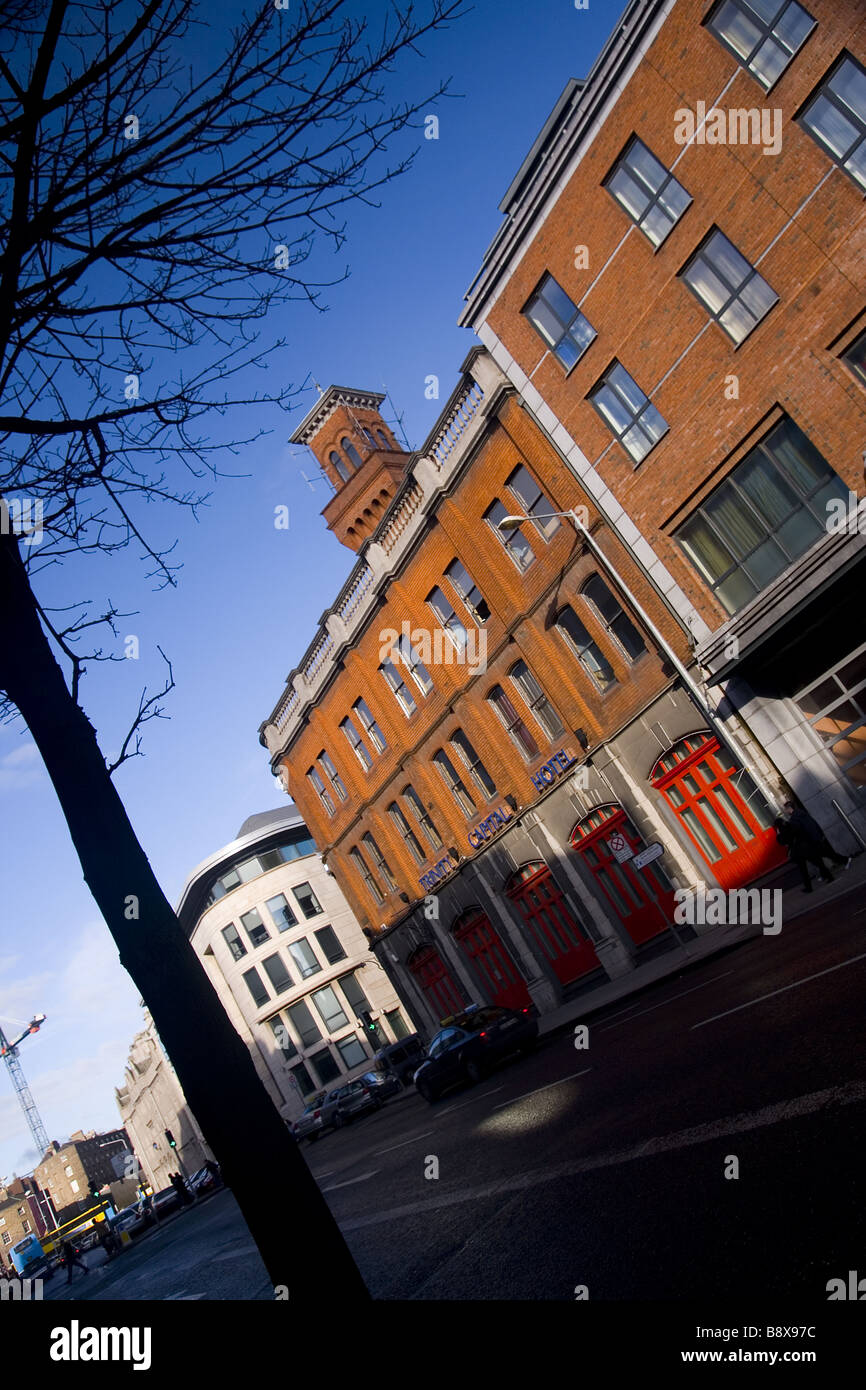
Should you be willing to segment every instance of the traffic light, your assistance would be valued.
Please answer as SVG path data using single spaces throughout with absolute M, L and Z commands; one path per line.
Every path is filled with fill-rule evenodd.
M 373 1019 L 370 1010 L 364 1010 L 360 1016 L 365 1030 L 371 1033 L 375 1033 L 377 1030 L 377 1026 Z
M 171 1131 L 168 1129 L 164 1129 L 165 1137 L 170 1147 L 173 1149 L 177 1149 L 177 1142 L 174 1138 Z
M 95 1179 L 90 1183 L 89 1196 L 95 1200 L 99 1200 L 101 1194 L 100 1191 L 100 1185 Z

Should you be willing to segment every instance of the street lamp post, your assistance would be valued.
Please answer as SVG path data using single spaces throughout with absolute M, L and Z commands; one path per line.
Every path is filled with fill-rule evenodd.
M 780 809 L 776 795 L 767 784 L 760 770 L 750 763 L 742 750 L 736 746 L 720 720 L 704 698 L 698 686 L 663 635 L 652 621 L 634 593 L 592 536 L 575 509 L 530 517 L 510 514 L 499 523 L 499 530 L 507 534 L 517 529 L 527 521 L 568 517 L 592 553 L 623 595 L 679 677 L 689 698 L 734 761 L 749 767 L 750 774 L 767 803 L 775 813 Z

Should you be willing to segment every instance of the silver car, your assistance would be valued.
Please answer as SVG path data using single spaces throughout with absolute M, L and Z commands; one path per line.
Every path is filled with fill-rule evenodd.
M 317 1140 L 323 1128 L 322 1105 L 327 1093 L 321 1091 L 309 1101 L 301 1115 L 291 1126 L 292 1136 L 299 1142 L 304 1139 L 311 1143 Z

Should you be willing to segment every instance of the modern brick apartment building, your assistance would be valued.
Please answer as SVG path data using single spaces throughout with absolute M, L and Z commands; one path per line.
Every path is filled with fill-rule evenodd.
M 674 943 L 673 890 L 700 881 L 727 888 L 752 882 L 782 859 L 771 825 L 774 803 L 794 792 L 846 849 L 866 833 L 866 646 L 862 610 L 865 538 L 855 525 L 830 525 L 862 483 L 865 317 L 861 247 L 866 160 L 864 5 L 727 0 L 721 5 L 634 0 L 585 83 L 570 82 L 500 205 L 506 218 L 468 295 L 463 320 L 482 340 L 425 445 L 401 458 L 372 392 L 331 386 L 292 436 L 310 447 L 337 490 L 323 516 L 360 558 L 260 735 L 387 971 L 430 1026 L 471 998 L 551 1008 Z M 581 507 L 593 545 L 567 520 L 547 516 Z M 530 518 L 515 531 L 499 526 L 509 513 Z
M 473 328 L 694 640 L 696 656 L 715 693 L 737 708 L 790 786 L 836 841 L 853 850 L 866 834 L 866 515 L 853 515 L 863 491 L 866 389 L 866 4 L 855 0 L 634 0 L 584 84 L 570 84 L 501 203 L 504 221 L 468 294 L 461 322 Z

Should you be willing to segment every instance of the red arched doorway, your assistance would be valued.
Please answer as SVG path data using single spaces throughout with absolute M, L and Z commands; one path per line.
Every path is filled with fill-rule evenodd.
M 593 874 L 599 893 L 610 905 L 636 944 L 641 944 L 667 930 L 674 913 L 674 889 L 657 860 L 636 871 L 629 862 L 618 862 L 608 842 L 613 832 L 619 832 L 635 855 L 648 847 L 622 807 L 612 803 L 595 808 L 578 822 L 572 833 L 571 843 Z
M 418 948 L 408 960 L 407 965 L 428 1003 L 434 1016 L 440 1019 L 464 1010 L 465 1003 L 457 984 L 439 952 L 435 947 L 427 945 Z
M 567 984 L 600 967 L 593 943 L 574 915 L 545 863 L 538 861 L 521 866 L 506 883 L 506 892 L 513 901 L 535 944 L 548 961 L 561 984 Z
M 462 914 L 452 926 L 452 935 L 475 965 L 483 982 L 488 1002 L 506 1007 L 519 1009 L 532 1004 L 531 997 L 524 981 L 503 942 L 488 918 L 479 907 L 472 907 Z
M 752 779 L 708 731 L 699 731 L 680 740 L 653 765 L 651 783 L 660 791 L 677 816 L 680 826 L 713 872 L 720 886 L 726 890 L 744 885 L 785 861 L 787 856 L 772 827 L 772 814 Z

